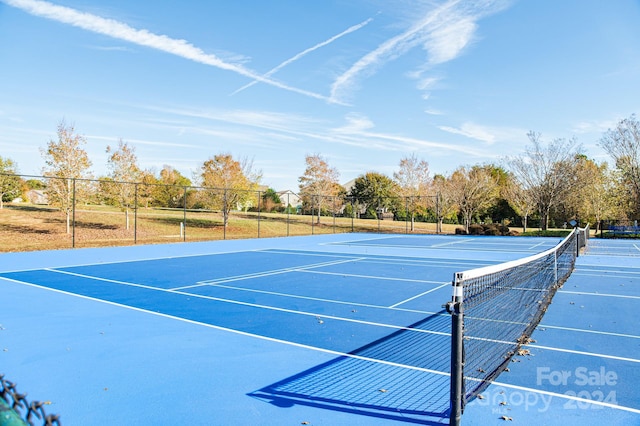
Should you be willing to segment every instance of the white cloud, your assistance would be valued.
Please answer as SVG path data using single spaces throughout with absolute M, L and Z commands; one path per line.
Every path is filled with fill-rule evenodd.
M 338 102 L 323 95 L 304 90 L 295 88 L 263 76 L 246 68 L 241 63 L 228 62 L 213 54 L 206 53 L 185 40 L 175 39 L 165 35 L 158 35 L 144 29 L 137 29 L 118 21 L 83 12 L 70 8 L 53 4 L 45 1 L 35 0 L 2 0 L 7 4 L 23 10 L 33 15 L 42 17 L 128 42 L 162 51 L 196 62 L 236 73 L 254 80 L 306 96 L 332 102 Z
M 496 137 L 488 128 L 470 123 L 464 123 L 460 128 L 456 128 L 447 126 L 439 126 L 439 129 L 450 133 L 457 134 L 470 138 L 482 141 L 488 144 L 492 144 L 496 141 Z
M 340 33 L 301 52 L 288 59 L 264 74 L 264 78 L 268 78 L 286 66 L 300 59 L 310 53 L 335 41 L 344 36 L 362 28 L 372 21 L 374 18 L 370 18 L 360 23 L 352 26 Z M 233 92 L 232 95 L 237 93 L 250 87 L 259 82 L 255 80 L 251 82 Z
M 370 129 L 374 127 L 374 123 L 367 117 L 363 115 L 353 113 L 345 116 L 347 123 L 346 125 L 335 129 L 336 133 L 342 133 L 349 134 L 358 133 Z
M 504 127 L 493 127 L 480 125 L 468 122 L 469 123 L 464 123 L 458 128 L 447 126 L 438 126 L 439 129 L 449 133 L 461 135 L 466 137 L 484 142 L 489 145 L 491 145 L 497 142 L 516 142 L 524 139 L 527 133 L 527 131 L 523 129 Z
M 475 1 L 447 0 L 416 21 L 408 30 L 380 44 L 377 48 L 363 56 L 335 80 L 332 86 L 330 98 L 336 101 L 341 100 L 358 85 L 359 79 L 372 73 L 378 68 L 404 54 L 419 45 L 429 54 L 424 68 L 450 61 L 459 56 L 475 37 L 477 26 L 476 22 L 483 17 L 497 12 L 505 7 L 506 2 L 501 0 L 479 0 Z M 416 72 L 415 76 L 420 78 L 424 70 Z
M 577 134 L 598 133 L 605 133 L 608 129 L 615 128 L 619 120 L 610 120 L 586 121 L 578 122 L 572 126 L 572 132 Z

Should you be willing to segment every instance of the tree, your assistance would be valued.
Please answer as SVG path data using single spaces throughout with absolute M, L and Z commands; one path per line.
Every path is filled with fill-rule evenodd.
M 131 147 L 120 138 L 117 150 L 108 145 L 105 152 L 109 154 L 107 166 L 110 172 L 109 175 L 113 183 L 107 187 L 111 189 L 111 194 L 125 214 L 126 220 L 126 229 L 129 230 L 129 212 L 130 208 L 135 208 L 137 191 L 137 184 L 142 175 L 141 171 L 137 163 L 137 157 L 135 153 L 135 148 Z
M 575 166 L 581 149 L 575 139 L 556 139 L 544 146 L 541 141 L 539 133 L 529 132 L 530 145 L 526 147 L 524 155 L 511 158 L 509 162 L 511 170 L 519 185 L 532 196 L 541 218 L 541 229 L 547 230 L 551 210 L 559 205 L 573 189 L 576 183 Z
M 272 188 L 268 188 L 262 195 L 263 206 L 265 211 L 270 212 L 279 207 L 282 203 L 280 198 L 277 192 Z
M 329 166 L 328 162 L 319 154 L 305 155 L 306 168 L 303 175 L 298 178 L 300 191 L 300 195 L 304 202 L 313 206 L 317 206 L 318 215 L 316 223 L 320 223 L 321 212 L 326 205 L 338 195 L 341 187 L 338 182 L 339 176 L 339 172 L 334 168 Z
M 394 179 L 399 188 L 401 194 L 406 200 L 406 206 L 411 216 L 411 231 L 414 231 L 415 214 L 419 212 L 425 213 L 428 206 L 428 199 L 425 198 L 431 185 L 431 179 L 429 173 L 429 164 L 424 160 L 419 160 L 413 153 L 411 156 L 402 158 L 399 165 L 399 170 L 393 174 Z
M 588 222 L 594 225 L 598 224 L 604 216 L 609 216 L 613 213 L 614 201 L 613 193 L 615 193 L 613 178 L 608 169 L 607 163 L 603 163 L 599 165 L 585 155 L 579 155 L 575 167 L 575 178 L 576 184 L 574 189 L 566 197 L 563 203 L 567 217 L 573 217 L 584 222 Z
M 398 206 L 398 197 L 399 189 L 396 183 L 391 179 L 385 175 L 375 172 L 369 172 L 358 177 L 355 181 L 349 195 L 355 199 L 357 204 L 361 205 L 365 212 L 373 212 L 373 208 L 377 212 L 383 212 L 390 209 L 395 210 Z
M 469 168 L 462 166 L 452 173 L 449 179 L 449 193 L 463 217 L 466 232 L 469 232 L 469 226 L 474 216 L 482 209 L 488 208 L 495 200 L 498 194 L 498 185 L 496 179 L 487 168 L 476 166 Z
M 614 159 L 616 167 L 620 170 L 623 183 L 626 188 L 629 195 L 633 201 L 631 204 L 633 207 L 630 213 L 634 215 L 640 215 L 640 123 L 634 114 L 629 117 L 622 120 L 618 123 L 615 129 L 610 129 L 601 137 L 600 144 L 607 153 Z
M 206 203 L 213 208 L 220 208 L 223 213 L 223 222 L 225 227 L 227 227 L 229 214 L 232 208 L 236 208 L 248 200 L 252 199 L 252 191 L 256 191 L 258 185 L 261 178 L 261 172 L 254 172 L 252 162 L 245 159 L 238 161 L 233 159 L 231 154 L 225 153 L 216 155 L 203 163 L 200 170 L 200 176 L 203 186 L 207 187 L 206 192 Z
M 437 194 L 435 199 L 432 199 L 432 203 L 431 207 L 435 213 L 437 224 L 437 233 L 441 233 L 444 219 L 454 217 L 456 213 L 456 205 L 452 190 L 452 186 L 449 181 L 445 176 L 439 174 L 434 176 L 432 185 L 433 187 L 433 191 Z
M 536 205 L 535 202 L 535 198 L 532 190 L 524 188 L 511 176 L 505 188 L 504 193 L 505 198 L 514 211 L 522 218 L 523 232 L 527 232 L 528 219 L 535 210 Z
M 168 165 L 164 165 L 157 180 L 157 185 L 154 185 L 152 192 L 154 201 L 158 206 L 173 208 L 184 207 L 186 201 L 185 196 L 188 192 L 185 188 L 191 186 L 191 181 L 174 168 Z
M 62 119 L 57 126 L 57 141 L 51 139 L 47 145 L 46 149 L 41 149 L 41 153 L 45 161 L 45 166 L 43 170 L 43 175 L 49 178 L 46 191 L 50 204 L 58 207 L 66 216 L 66 232 L 70 234 L 70 216 L 74 204 L 83 194 L 83 182 L 77 182 L 77 179 L 90 178 L 89 169 L 92 163 L 83 147 L 88 142 L 84 136 L 77 134 L 73 124 L 68 125 Z
M 17 175 L 17 166 L 11 159 L 0 156 L 0 209 L 3 209 L 3 202 L 13 199 L 20 195 L 22 188 L 22 180 Z

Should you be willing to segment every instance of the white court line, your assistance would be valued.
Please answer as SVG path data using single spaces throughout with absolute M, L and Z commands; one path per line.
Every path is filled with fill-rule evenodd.
M 595 296 L 612 297 L 624 299 L 635 299 L 640 300 L 640 296 L 623 295 L 619 295 L 602 293 L 585 292 L 573 291 L 569 291 L 561 289 L 557 291 L 560 293 L 569 294 L 583 295 L 588 296 Z
M 294 270 L 293 272 L 297 272 L 313 274 L 338 276 L 345 277 L 360 278 L 391 281 L 412 282 L 430 284 L 440 284 L 442 281 L 435 281 L 423 280 L 399 278 L 395 277 L 390 277 L 372 276 L 356 274 L 348 274 L 342 273 L 321 271 L 305 270 Z M 450 285 L 450 283 L 447 284 Z
M 266 252 L 297 256 L 333 257 L 344 258 L 354 258 L 354 256 L 361 256 L 362 262 L 378 264 L 392 264 L 418 266 L 425 265 L 454 265 L 452 266 L 482 265 L 493 264 L 493 262 L 479 260 L 459 259 L 459 262 L 451 261 L 447 259 L 440 259 L 426 258 L 422 259 L 416 258 L 408 258 L 404 255 L 386 255 L 386 257 L 375 254 L 368 256 L 362 254 L 332 253 L 323 253 L 299 251 L 293 252 L 286 252 L 270 249 Z
M 139 312 L 150 314 L 183 322 L 203 326 L 209 328 L 255 338 L 262 340 L 279 343 L 300 348 L 307 349 L 339 356 L 373 362 L 391 366 L 430 373 L 449 377 L 451 373 L 414 366 L 413 366 L 351 354 L 319 347 L 303 344 L 242 331 L 197 321 L 127 305 L 69 292 L 35 284 L 8 278 L 2 278 L 10 281 L 63 294 L 84 299 L 119 307 Z M 409 329 L 415 331 L 420 331 L 417 329 Z M 192 297 L 197 295 L 190 294 Z
M 196 321 L 161 313 L 134 307 L 122 304 L 60 290 L 8 278 L 4 279 L 22 284 L 76 297 L 135 311 L 150 314 L 156 316 L 175 320 L 191 324 L 198 325 L 217 330 L 229 332 L 235 334 L 309 350 L 312 350 L 332 355 L 376 363 L 411 370 L 424 372 L 441 376 L 449 376 L 451 375 L 447 372 L 402 364 L 366 357 L 294 342 L 268 337 L 246 332 Z M 561 399 L 573 400 L 614 409 L 636 413 L 640 414 L 640 410 L 632 408 L 569 395 L 509 384 L 492 380 L 492 385 L 523 391 L 557 397 Z M 471 380 L 478 380 L 473 378 L 467 378 Z
M 462 244 L 463 244 L 468 241 L 473 241 L 473 239 L 467 238 L 461 238 L 458 240 L 445 243 L 430 245 L 432 246 L 428 246 L 425 248 L 443 247 L 451 245 Z
M 629 279 L 635 279 L 640 278 L 640 272 L 635 272 L 613 271 L 593 271 L 597 273 L 589 273 L 589 269 L 582 272 L 578 271 L 573 271 L 572 275 L 584 276 L 599 277 L 614 278 Z M 609 285 L 607 284 L 603 284 L 604 286 Z
M 619 333 L 601 331 L 590 329 L 583 329 L 567 327 L 559 326 L 554 326 L 545 324 L 541 324 L 537 327 L 540 331 L 544 331 L 544 329 L 554 329 L 564 331 L 569 331 L 587 333 L 609 336 L 618 337 L 637 339 L 640 339 L 640 335 L 634 335 Z
M 132 259 L 125 260 L 105 261 L 98 259 L 92 263 L 71 264 L 65 265 L 60 265 L 45 267 L 41 267 L 0 272 L 1 273 L 24 272 L 43 270 L 50 268 L 60 269 L 65 268 L 72 268 L 85 267 L 120 264 L 142 262 L 149 262 L 158 260 L 177 259 L 197 257 L 214 256 L 228 254 L 234 254 L 264 251 L 266 249 L 249 249 L 247 250 L 234 250 L 211 253 L 189 254 L 170 256 L 165 256 L 148 258 Z
M 548 242 L 541 242 L 539 243 L 529 247 L 530 249 L 534 249 L 538 247 L 547 243 Z
M 315 318 L 329 319 L 366 325 L 377 326 L 398 330 L 412 331 L 421 333 L 445 336 L 450 336 L 450 333 L 399 326 L 368 321 L 359 320 L 328 315 L 324 315 L 311 312 L 298 311 L 289 309 L 270 306 L 215 297 L 170 290 L 132 283 L 91 276 L 65 271 L 59 271 L 52 269 L 45 269 L 50 272 L 57 273 L 123 285 L 143 288 L 168 293 L 184 295 L 185 296 L 217 301 L 239 305 L 252 307 L 306 316 L 312 316 Z M 572 353 L 589 356 L 610 358 L 611 359 L 622 360 L 640 363 L 640 360 L 618 357 L 587 352 L 583 352 L 551 347 L 531 345 L 526 346 L 544 349 L 552 351 Z M 68 294 L 84 297 L 109 303 L 118 303 L 104 301 L 100 299 L 95 299 L 88 296 L 83 296 L 72 293 L 49 288 L 8 278 L 4 278 L 11 281 L 18 282 Z M 491 339 L 477 338 L 481 340 L 494 341 Z M 511 342 L 504 342 L 496 341 L 500 343 L 506 343 L 511 344 Z M 141 310 L 147 312 L 152 311 Z
M 138 284 L 89 276 L 65 271 L 58 271 L 51 269 L 47 270 L 51 272 L 75 276 L 123 285 L 138 287 L 168 293 L 184 295 L 185 296 L 217 301 L 233 304 L 281 312 L 289 313 L 317 318 L 328 319 L 382 327 L 397 330 L 412 331 L 422 333 L 449 336 L 449 333 L 398 326 L 387 324 L 353 319 L 321 314 L 310 312 L 300 311 L 253 303 L 197 294 L 165 289 Z M 16 280 L 13 281 L 21 282 Z
M 408 309 L 379 305 L 375 305 L 357 302 L 343 301 L 306 296 L 264 290 L 260 290 L 241 287 L 229 286 L 223 284 L 219 285 L 217 284 L 214 288 L 222 288 L 246 292 L 264 294 L 289 298 L 316 301 L 336 304 L 386 310 L 388 309 L 401 312 L 414 313 L 429 316 L 434 315 L 449 316 L 449 314 L 447 313 L 424 311 L 412 309 Z
M 168 290 L 178 290 L 192 288 L 207 285 L 212 285 L 218 283 L 224 283 L 271 276 L 293 272 L 303 272 L 307 269 L 311 269 L 321 267 L 358 261 L 362 258 L 351 258 L 343 260 L 330 262 L 325 262 L 307 265 L 292 267 L 260 272 L 251 274 L 247 274 L 210 280 L 200 281 L 193 285 L 171 288 Z
M 640 251 L 640 246 L 636 245 L 638 244 L 633 244 L 634 247 L 639 251 Z
M 427 291 L 397 303 L 393 305 L 389 306 L 389 308 L 395 308 L 403 304 L 420 297 L 427 294 L 438 290 L 446 286 L 447 287 L 451 285 L 450 283 L 445 283 L 428 291 Z
M 593 356 L 595 357 L 635 363 L 640 363 L 640 359 L 632 358 L 622 357 L 611 355 L 602 354 L 591 352 L 579 351 L 575 350 L 565 349 L 554 347 L 550 347 L 533 344 L 529 344 L 525 346 L 529 348 L 534 348 L 553 351 L 558 352 L 568 353 L 578 355 Z

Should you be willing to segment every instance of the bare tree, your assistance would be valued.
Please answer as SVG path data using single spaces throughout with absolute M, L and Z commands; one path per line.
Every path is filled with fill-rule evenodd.
M 498 187 L 496 180 L 492 175 L 490 171 L 485 168 L 477 166 L 469 168 L 463 166 L 454 171 L 449 179 L 449 192 L 453 200 L 456 204 L 464 220 L 465 231 L 469 233 L 469 226 L 474 216 L 482 209 L 489 207 L 497 197 Z
M 633 201 L 631 204 L 634 208 L 633 214 L 640 214 L 640 123 L 633 114 L 629 117 L 620 121 L 615 129 L 610 129 L 601 137 L 600 144 L 603 148 L 615 161 L 616 167 L 620 170 L 624 185 Z
M 126 229 L 129 230 L 129 210 L 135 207 L 136 186 L 142 175 L 142 173 L 137 163 L 137 158 L 134 147 L 131 147 L 120 138 L 117 150 L 107 145 L 106 153 L 109 154 L 107 166 L 110 172 L 109 176 L 115 182 L 108 187 L 112 189 L 112 195 L 125 213 L 126 223 Z
M 74 125 L 67 125 L 65 121 L 61 120 L 58 125 L 57 132 L 57 141 L 50 140 L 46 148 L 41 150 L 46 165 L 43 169 L 43 175 L 48 178 L 46 192 L 50 203 L 58 208 L 66 214 L 66 232 L 70 234 L 70 215 L 73 209 L 73 204 L 82 192 L 79 187 L 75 187 L 76 179 L 90 178 L 89 169 L 92 163 L 83 147 L 87 142 L 85 137 L 76 133 Z
M 318 214 L 316 223 L 320 223 L 321 212 L 324 206 L 331 203 L 334 197 L 338 196 L 341 190 L 341 187 L 338 182 L 339 177 L 339 173 L 336 168 L 330 167 L 327 161 L 319 154 L 305 155 L 306 168 L 303 175 L 298 178 L 301 197 L 305 200 L 313 205 L 317 205 Z
M 541 227 L 543 231 L 547 229 L 551 210 L 564 200 L 576 185 L 575 166 L 580 155 L 580 148 L 575 139 L 556 139 L 544 146 L 539 133 L 529 132 L 530 145 L 526 147 L 524 155 L 509 159 L 510 168 L 518 183 L 527 193 L 532 196 L 541 218 Z
M 427 194 L 431 185 L 431 179 L 429 173 L 429 164 L 424 160 L 419 160 L 414 153 L 411 156 L 402 158 L 399 165 L 399 170 L 393 174 L 394 179 L 400 189 L 400 193 L 406 200 L 407 213 L 411 215 L 411 231 L 415 230 L 415 216 L 417 212 L 426 211 L 428 204 Z

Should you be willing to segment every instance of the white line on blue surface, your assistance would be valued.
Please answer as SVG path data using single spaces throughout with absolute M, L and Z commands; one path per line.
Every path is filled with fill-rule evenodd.
M 471 238 L 461 238 L 457 240 L 445 243 L 431 245 L 427 247 L 432 248 L 436 248 L 448 246 L 452 245 L 463 244 L 464 246 L 464 243 L 469 241 L 473 241 L 473 239 Z
M 397 303 L 393 305 L 389 306 L 389 308 L 395 308 L 403 304 L 423 296 L 427 294 L 438 290 L 444 287 L 452 286 L 450 285 L 452 284 L 447 282 L 439 286 L 412 297 Z
M 317 263 L 308 265 L 298 266 L 267 271 L 260 272 L 251 274 L 247 274 L 210 280 L 201 281 L 195 285 L 173 288 L 169 290 L 177 290 L 195 287 L 203 285 L 229 282 L 270 276 L 295 272 L 303 272 L 308 269 L 310 269 L 347 263 L 355 262 L 363 259 L 361 258 L 351 258 L 343 260 Z
M 341 301 L 333 299 L 328 299 L 306 296 L 263 290 L 240 287 L 230 286 L 222 284 L 216 284 L 214 288 L 222 288 L 245 292 L 264 294 L 289 298 L 299 299 L 330 303 L 344 305 L 369 308 L 394 310 L 395 311 L 411 313 L 415 313 L 423 315 L 436 315 L 449 316 L 449 314 L 426 311 L 420 310 L 391 307 L 380 305 L 376 305 L 357 302 L 345 301 Z M 450 285 L 448 282 L 446 285 Z
M 339 356 L 362 360 L 401 368 L 419 371 L 445 376 L 451 375 L 447 372 L 429 369 L 415 366 L 411 366 L 383 360 L 356 355 L 314 346 L 289 341 L 260 335 L 197 321 L 158 312 L 148 310 L 114 302 L 61 290 L 54 289 L 44 286 L 7 278 L 4 278 L 10 281 L 55 292 L 85 299 L 144 313 L 150 314 L 183 322 L 232 333 L 301 348 L 307 349 Z M 424 330 L 408 329 L 414 331 L 427 332 Z M 389 327 L 402 329 L 402 327 L 390 326 Z M 191 296 L 198 296 L 191 294 L 187 294 Z M 161 289 L 155 290 L 167 291 Z
M 289 309 L 234 300 L 179 291 L 160 288 L 114 280 L 74 273 L 66 271 L 59 271 L 51 269 L 47 271 L 63 274 L 113 283 L 121 285 L 125 285 L 143 288 L 157 291 L 182 295 L 184 296 L 210 300 L 263 309 L 314 317 L 324 319 L 329 319 L 382 327 L 398 330 L 412 331 L 422 333 L 449 336 L 449 333 L 406 327 L 347 318 Z M 22 281 L 10 279 L 11 281 L 22 282 Z M 73 294 L 75 293 L 64 292 L 68 294 Z M 34 284 L 23 282 L 27 284 L 35 285 Z M 50 290 L 59 291 L 54 289 Z
M 601 331 L 590 329 L 582 329 L 569 327 L 546 325 L 548 324 L 540 324 L 538 328 L 541 329 L 553 329 L 565 331 L 569 331 L 587 333 L 602 335 L 610 336 L 627 338 L 640 339 L 640 335 L 634 335 L 619 333 Z
M 622 357 L 597 353 L 565 349 L 554 347 L 550 347 L 533 344 L 528 344 L 527 347 L 548 350 L 558 352 L 568 353 L 578 355 L 594 356 L 600 358 L 604 358 L 621 361 L 637 363 L 640 363 L 640 359 L 634 358 Z
M 558 290 L 559 293 L 570 294 L 582 295 L 591 296 L 595 296 L 612 297 L 626 299 L 640 299 L 640 296 L 624 295 L 609 294 L 605 293 L 587 292 L 570 291 L 562 290 Z
M 376 280 L 398 281 L 405 282 L 411 282 L 433 284 L 439 284 L 443 281 L 421 280 L 404 278 L 375 276 L 356 274 L 351 274 L 335 272 L 319 271 L 310 270 L 302 269 L 297 270 L 293 270 L 293 272 L 297 272 L 313 274 L 332 275 L 337 276 L 357 278 L 362 278 Z

